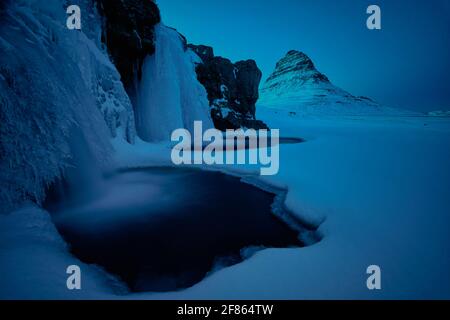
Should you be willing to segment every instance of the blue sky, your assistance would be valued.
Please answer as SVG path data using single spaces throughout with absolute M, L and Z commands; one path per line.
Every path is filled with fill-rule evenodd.
M 207 0 L 157 0 L 165 24 L 176 28 L 187 37 L 190 43 L 212 45 L 216 54 L 226 57 L 234 61 L 251 58 L 256 60 L 265 77 L 269 75 L 278 60 L 290 49 L 301 50 L 311 57 L 319 70 L 324 73 L 337 85 L 356 95 L 365 95 L 387 105 L 423 111 L 450 108 L 450 0 L 419 1 L 393 0 L 374 1 L 358 0 L 229 0 L 225 1 Z M 382 12 L 382 31 L 369 31 L 366 27 L 366 7 L 371 4 L 380 5 Z

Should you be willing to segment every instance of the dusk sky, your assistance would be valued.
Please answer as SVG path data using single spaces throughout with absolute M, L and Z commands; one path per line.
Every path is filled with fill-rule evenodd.
M 164 24 L 175 28 L 187 37 L 190 43 L 214 46 L 215 54 L 233 60 L 254 59 L 263 72 L 263 80 L 271 73 L 277 61 L 291 49 L 303 51 L 311 57 L 319 71 L 327 75 L 333 83 L 355 95 L 368 96 L 385 105 L 423 111 L 450 109 L 450 0 L 408 0 L 371 1 L 363 0 L 279 0 L 275 1 L 261 0 L 229 0 L 225 1 L 205 0 L 158 0 Z M 382 30 L 369 31 L 366 27 L 366 8 L 372 4 L 380 5 L 382 12 Z

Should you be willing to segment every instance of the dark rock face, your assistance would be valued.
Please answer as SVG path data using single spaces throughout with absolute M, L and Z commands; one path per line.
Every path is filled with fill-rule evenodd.
M 214 58 L 214 55 L 213 48 L 208 46 L 200 45 L 191 45 L 190 43 L 189 48 L 190 48 L 195 51 L 197 55 L 201 58 L 202 61 L 208 61 Z
M 237 107 L 237 109 L 244 113 L 248 110 L 248 112 L 254 116 L 255 114 L 255 105 L 259 97 L 259 84 L 261 80 L 262 76 L 261 72 L 258 68 L 254 60 L 249 60 L 245 61 L 238 61 L 235 65 L 238 71 L 236 74 L 236 79 L 238 91 L 238 99 L 241 103 Z
M 98 5 L 100 13 L 105 17 L 105 32 L 103 36 L 103 40 L 107 47 L 117 68 L 121 75 L 125 87 L 128 87 L 132 82 L 136 72 L 139 79 L 140 77 L 141 68 L 144 57 L 155 52 L 154 37 L 154 26 L 160 22 L 160 13 L 156 4 L 151 0 L 96 0 Z
M 249 128 L 257 130 L 262 129 L 268 129 L 268 127 L 263 121 L 250 118 L 233 111 L 224 112 L 219 108 L 211 108 L 211 115 L 216 129 L 223 131 L 230 129 Z
M 199 82 L 206 88 L 211 109 L 211 114 L 215 127 L 221 130 L 232 129 L 237 129 L 242 127 L 258 129 L 268 128 L 263 122 L 255 119 L 255 105 L 259 96 L 258 89 L 262 74 L 254 60 L 240 61 L 234 64 L 229 59 L 214 56 L 213 48 L 202 45 L 193 45 L 189 44 L 188 47 L 194 51 L 200 58 L 202 62 L 197 64 L 196 71 Z

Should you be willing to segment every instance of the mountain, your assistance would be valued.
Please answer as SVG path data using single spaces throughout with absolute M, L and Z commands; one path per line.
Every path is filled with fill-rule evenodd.
M 292 111 L 297 111 L 301 113 L 338 114 L 361 114 L 385 112 L 393 112 L 395 109 L 383 107 L 368 98 L 364 97 L 355 96 L 331 83 L 327 76 L 317 70 L 311 59 L 305 54 L 295 50 L 290 50 L 276 65 L 275 69 L 265 82 L 260 92 L 260 97 L 258 105 L 274 108 L 286 109 Z

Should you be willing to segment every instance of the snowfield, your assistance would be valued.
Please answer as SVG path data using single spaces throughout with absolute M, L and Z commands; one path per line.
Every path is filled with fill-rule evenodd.
M 282 136 L 306 138 L 306 143 L 280 145 L 280 171 L 278 175 L 260 178 L 263 182 L 289 188 L 286 204 L 296 215 L 314 224 L 320 224 L 319 231 L 323 236 L 322 241 L 310 247 L 295 249 L 267 249 L 260 251 L 244 262 L 218 271 L 193 287 L 182 291 L 167 293 L 124 294 L 123 285 L 97 267 L 83 264 L 70 254 L 45 211 L 30 206 L 9 215 L 0 216 L 0 272 L 3 276 L 0 288 L 0 298 L 45 298 L 68 299 L 76 298 L 175 299 L 371 299 L 437 299 L 450 298 L 450 187 L 450 120 L 446 118 L 420 117 L 384 117 L 380 116 L 350 117 L 322 117 L 292 115 L 287 112 L 260 108 L 258 116 L 273 128 L 279 128 Z M 146 143 L 138 140 L 135 146 L 128 145 L 117 137 L 112 143 L 117 152 L 117 163 L 122 167 L 133 166 L 170 164 L 170 149 L 168 145 Z M 67 291 L 65 268 L 71 264 L 79 264 L 82 270 L 82 291 Z M 374 264 L 380 266 L 382 274 L 382 290 L 369 291 L 366 286 L 366 267 Z M 233 174 L 249 175 L 255 172 L 254 168 L 228 168 L 224 166 L 220 170 L 233 169 Z
M 259 252 L 247 261 L 214 274 L 196 286 L 183 292 L 155 296 L 167 298 L 327 299 L 407 299 L 450 298 L 450 236 L 449 232 L 450 214 L 450 169 L 448 165 L 450 158 L 450 123 L 447 119 L 384 117 L 293 117 L 288 112 L 275 114 L 273 110 L 260 110 L 258 116 L 273 128 L 279 128 L 283 136 L 299 136 L 307 139 L 307 143 L 281 146 L 280 173 L 274 177 L 263 177 L 267 182 L 289 187 L 287 206 L 301 217 L 312 222 L 323 222 L 319 229 L 325 238 L 313 246 L 300 249 L 269 249 Z M 366 268 L 371 264 L 380 265 L 382 273 L 382 291 L 369 291 L 366 286 Z

